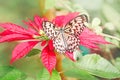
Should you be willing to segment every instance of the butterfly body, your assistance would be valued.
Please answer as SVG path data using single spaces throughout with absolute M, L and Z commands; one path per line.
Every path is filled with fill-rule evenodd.
M 77 39 L 78 38 L 73 35 L 67 34 L 69 33 L 63 32 L 65 31 L 61 29 L 59 32 L 58 36 L 57 37 L 53 39 L 53 42 L 54 46 L 58 52 L 63 53 L 67 52 L 65 51 L 73 52 L 73 48 L 76 49 L 77 49 L 79 44 L 79 40 Z M 74 45 L 74 46 L 71 45 L 75 44 Z
M 85 26 L 84 23 L 85 21 L 86 23 L 86 16 L 82 15 L 78 16 L 70 21 L 64 26 L 63 27 L 59 27 L 55 26 L 56 25 L 48 21 L 43 22 L 43 29 L 48 37 L 53 40 L 53 45 L 57 51 L 57 52 L 61 53 L 65 53 L 66 51 L 70 52 L 74 52 L 75 50 L 79 48 L 80 39 L 79 41 L 78 36 L 79 34 L 80 36 L 80 34 L 83 30 Z

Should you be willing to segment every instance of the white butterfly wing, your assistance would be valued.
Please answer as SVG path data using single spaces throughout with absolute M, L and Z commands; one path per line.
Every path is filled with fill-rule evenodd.
M 66 26 L 61 29 L 64 31 L 56 30 L 55 29 L 55 25 L 50 22 L 47 21 L 43 22 L 43 29 L 48 37 L 53 40 L 53 44 L 56 50 L 60 53 L 65 53 L 66 51 L 70 52 L 74 52 L 74 50 L 78 49 L 79 44 L 80 40 L 76 37 L 79 35 L 80 35 L 84 28 L 85 27 L 84 22 L 87 22 L 87 18 L 86 15 L 80 15 L 78 16 L 70 21 L 69 21 L 67 25 L 66 23 Z
M 60 53 L 64 53 L 65 51 L 65 46 L 64 41 L 62 35 L 63 34 L 59 32 L 61 31 L 55 30 L 55 25 L 50 22 L 46 21 L 44 22 L 43 23 L 43 30 L 49 38 L 53 40 L 53 45 L 58 52 Z
M 72 35 L 64 33 L 67 45 L 66 51 L 70 52 L 74 52 L 77 48 L 78 50 L 79 43 L 79 39 L 76 39 L 78 38 L 74 35 Z
M 59 33 L 59 32 L 55 30 L 55 25 L 52 23 L 48 21 L 44 21 L 42 25 L 43 26 L 43 30 L 50 39 L 54 39 Z
M 63 39 L 64 37 L 63 38 L 62 33 L 58 33 L 60 34 L 55 38 L 54 38 L 53 42 L 54 46 L 57 51 L 57 52 L 61 53 L 65 53 L 67 45 L 66 42 L 67 41 Z
M 85 24 L 83 23 L 88 22 L 87 16 L 85 15 L 80 15 L 78 16 L 67 23 L 65 27 L 64 26 L 65 33 L 73 34 L 77 36 L 80 35 L 84 28 L 85 28 Z
M 57 51 L 61 53 L 65 53 L 66 51 L 71 52 L 72 52 L 76 49 L 78 49 L 79 44 L 79 40 L 73 35 L 68 34 L 64 33 L 60 33 L 53 41 L 54 41 L 54 46 Z

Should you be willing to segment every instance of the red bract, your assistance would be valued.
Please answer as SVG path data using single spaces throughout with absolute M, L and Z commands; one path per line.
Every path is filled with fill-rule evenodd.
M 73 54 L 74 53 L 66 52 L 65 55 L 70 59 L 73 61 L 75 61 Z
M 62 27 L 66 25 L 68 22 L 80 14 L 77 12 L 73 12 L 75 13 L 69 13 L 68 15 L 58 16 L 54 19 L 53 20 L 52 22 L 58 27 Z
M 0 42 L 8 42 L 12 41 L 21 40 L 32 39 L 32 37 L 27 35 L 19 34 L 9 34 L 11 35 L 6 35 L 1 37 L 0 40 Z
M 45 18 L 40 18 L 37 14 L 34 18 L 34 21 L 33 21 L 29 19 L 29 21 L 27 22 L 25 21 L 23 22 L 29 26 L 29 28 L 34 28 L 34 30 L 38 30 L 36 31 L 41 30 L 42 30 L 42 23 L 44 20 L 48 20 Z
M 48 44 L 42 51 L 41 57 L 42 61 L 42 62 L 46 68 L 47 68 L 50 73 L 51 73 L 56 64 L 56 56 L 54 51 L 54 47 L 52 47 L 53 45 L 52 40 L 50 40 L 49 39 Z
M 79 37 L 80 41 L 80 45 L 82 45 L 89 48 L 95 49 L 99 49 L 100 48 L 96 45 L 99 44 L 108 44 L 107 40 L 106 42 L 105 40 L 102 36 L 98 35 L 87 28 L 85 28 Z
M 14 33 L 27 35 L 34 35 L 32 34 L 34 33 L 30 32 L 24 28 L 15 24 L 11 23 L 3 23 L 5 24 L 0 24 L 0 26 L 1 26 L 5 29 L 10 31 Z M 9 32 L 8 35 L 10 34 Z
M 12 34 L 16 33 L 8 30 L 6 30 L 2 32 L 1 31 L 0 36 L 4 36 L 10 34 Z
M 12 58 L 10 62 L 11 63 L 12 63 L 17 60 L 23 57 L 28 54 L 29 50 L 30 52 L 31 50 L 38 42 L 39 41 L 27 41 L 29 42 L 25 42 L 21 43 L 15 47 L 15 48 L 12 53 Z

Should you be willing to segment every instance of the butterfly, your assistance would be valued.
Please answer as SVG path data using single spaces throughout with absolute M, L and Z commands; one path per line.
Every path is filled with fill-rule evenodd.
M 75 50 L 79 48 L 80 39 L 79 41 L 78 37 L 81 33 L 85 27 L 85 24 L 83 23 L 88 22 L 88 19 L 86 15 L 82 14 L 83 15 L 79 15 L 68 22 L 65 26 L 59 27 L 58 27 L 54 24 L 53 23 L 48 21 L 44 21 L 42 24 L 43 28 L 43 30 L 49 38 L 53 40 L 53 45 L 55 48 L 57 52 L 61 53 L 65 53 L 66 51 L 70 52 L 74 52 Z

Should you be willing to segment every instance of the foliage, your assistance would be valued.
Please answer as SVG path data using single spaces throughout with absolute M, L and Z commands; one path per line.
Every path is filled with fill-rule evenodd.
M 65 66 L 63 66 L 66 72 L 64 73 L 67 75 L 71 77 L 74 77 L 79 78 L 84 80 L 97 80 L 96 78 L 94 79 L 94 77 L 92 76 L 90 76 L 90 74 L 98 76 L 104 78 L 111 79 L 115 78 L 120 77 L 120 71 L 114 66 L 109 62 L 103 58 L 96 54 L 88 54 L 90 55 L 86 55 L 81 58 L 80 59 L 78 62 L 74 63 L 66 59 L 63 61 L 63 65 Z M 68 68 L 69 66 L 69 70 Z M 86 77 L 87 75 L 87 79 Z
M 25 80 L 26 76 L 23 72 L 20 71 L 13 67 L 9 66 L 0 66 L 0 80 L 14 80 L 18 79 L 21 80 Z

